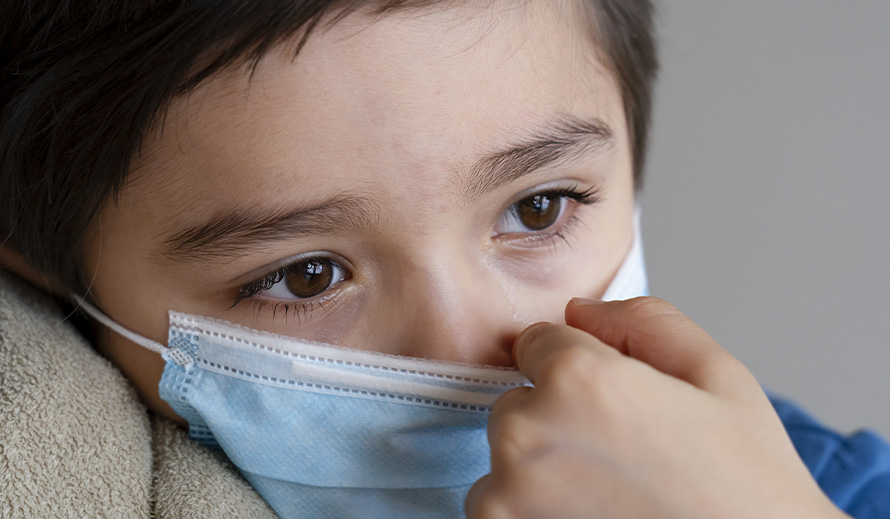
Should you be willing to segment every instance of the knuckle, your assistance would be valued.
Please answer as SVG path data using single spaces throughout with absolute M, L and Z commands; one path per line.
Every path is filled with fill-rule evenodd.
M 631 299 L 627 303 L 629 306 L 629 313 L 633 319 L 643 321 L 669 315 L 683 315 L 676 306 L 662 299 L 648 296 Z
M 526 395 L 533 389 L 529 386 L 518 386 L 520 387 L 515 387 L 505 392 L 497 399 L 492 407 L 492 413 L 497 414 L 504 413 L 522 406 L 523 402 L 526 398 Z
M 533 517 L 538 515 L 533 513 L 535 506 L 535 501 L 541 499 L 540 493 L 543 486 L 541 479 L 547 476 L 539 471 L 532 471 L 527 467 L 523 466 L 502 474 L 496 487 L 496 498 L 492 500 L 492 509 L 493 517 L 513 518 L 518 517 Z
M 524 407 L 527 400 L 526 396 L 533 388 L 524 386 L 511 389 L 499 397 L 493 405 L 489 417 L 489 427 L 493 427 L 500 428 L 503 423 L 508 423 L 517 419 L 515 415 L 521 412 Z
M 502 493 L 491 491 L 480 497 L 473 508 L 474 509 L 468 511 L 468 519 L 510 519 L 516 517 L 512 510 L 511 502 Z
M 720 351 L 712 355 L 712 364 L 716 369 L 717 376 L 729 387 L 759 387 L 759 383 L 749 369 L 738 359 L 724 351 Z
M 542 384 L 548 384 L 559 389 L 574 391 L 580 385 L 585 385 L 598 378 L 604 371 L 608 371 L 609 367 L 612 363 L 607 355 L 601 355 L 592 349 L 581 345 L 573 345 L 554 353 L 542 372 Z
M 516 464 L 533 445 L 537 443 L 535 439 L 538 427 L 534 424 L 532 420 L 521 413 L 512 412 L 501 416 L 493 430 L 494 436 L 491 440 L 492 457 L 497 459 L 502 463 L 509 465 Z
M 630 321 L 637 324 L 628 330 L 628 337 L 633 343 L 644 344 L 654 343 L 661 340 L 661 335 L 667 333 L 684 333 L 697 326 L 674 305 L 664 300 L 653 297 L 642 297 L 627 301 L 630 306 L 627 315 Z
M 604 419 L 611 416 L 621 414 L 620 404 L 624 399 L 628 382 L 636 379 L 633 369 L 634 365 L 626 361 L 619 352 L 598 351 L 588 348 L 579 347 L 567 349 L 559 353 L 553 363 L 547 367 L 550 371 L 547 375 L 547 387 L 551 392 L 550 397 L 562 402 L 572 402 L 571 408 L 588 416 L 596 415 Z

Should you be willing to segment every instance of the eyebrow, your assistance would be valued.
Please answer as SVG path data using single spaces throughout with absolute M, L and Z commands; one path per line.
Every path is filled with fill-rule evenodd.
M 340 196 L 310 207 L 288 210 L 236 209 L 216 214 L 202 224 L 192 226 L 177 232 L 165 240 L 162 250 L 156 256 L 163 261 L 222 261 L 240 256 L 269 244 L 303 235 L 333 234 L 351 229 L 374 227 L 378 221 L 379 210 L 373 202 L 365 198 L 350 196 Z
M 543 167 L 566 163 L 592 153 L 611 148 L 614 144 L 613 135 L 608 125 L 597 119 L 585 120 L 572 116 L 560 116 L 549 127 L 539 131 L 530 139 L 501 151 L 497 151 L 483 158 L 473 166 L 462 185 L 461 192 L 465 198 L 472 201 L 489 192 Z
M 206 221 L 175 232 L 163 241 L 162 249 L 155 254 L 162 262 L 197 262 L 222 261 L 238 257 L 274 242 L 289 240 L 301 235 L 329 235 L 359 228 L 373 228 L 380 222 L 380 209 L 372 200 L 361 197 L 340 195 L 313 206 L 304 208 L 271 210 L 254 208 L 237 208 L 215 214 Z M 458 188 L 461 196 L 470 201 L 544 167 L 564 163 L 613 147 L 614 137 L 608 125 L 598 119 L 584 120 L 571 116 L 559 116 L 550 125 L 533 133 L 530 138 L 491 153 L 478 160 L 461 179 Z

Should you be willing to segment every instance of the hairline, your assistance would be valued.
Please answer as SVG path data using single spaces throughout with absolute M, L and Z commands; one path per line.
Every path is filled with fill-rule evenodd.
M 21 253 L 29 263 L 70 289 L 85 290 L 89 276 L 83 269 L 84 245 L 101 209 L 116 200 L 152 132 L 162 130 L 170 105 L 212 76 L 244 64 L 252 67 L 271 50 L 286 42 L 296 42 L 294 57 L 315 30 L 323 30 L 352 14 L 364 11 L 380 17 L 396 11 L 421 10 L 443 5 L 467 5 L 463 0 L 319 0 L 205 5 L 201 3 L 153 4 L 127 0 L 96 13 L 46 5 L 32 18 L 18 17 L 18 32 L 10 35 L 8 60 L 2 60 L 4 75 L 15 73 L 4 86 L 3 112 L 5 120 L 0 148 L 4 168 L 0 188 L 8 190 L 10 205 L 0 215 L 4 243 Z M 578 0 L 572 4 L 585 10 L 594 51 L 619 87 L 633 158 L 634 187 L 638 190 L 652 95 L 652 84 L 658 67 L 652 18 L 653 6 L 649 0 Z M 21 218 L 25 207 L 31 218 Z

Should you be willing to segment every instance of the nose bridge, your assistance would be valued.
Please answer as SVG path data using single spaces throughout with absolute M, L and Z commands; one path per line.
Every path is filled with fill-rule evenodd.
M 403 351 L 408 355 L 456 362 L 502 366 L 513 365 L 511 354 L 512 342 L 519 330 L 507 288 L 484 262 L 452 250 L 447 256 L 425 262 L 412 270 L 411 278 L 405 286 L 405 323 L 404 333 L 401 338 Z

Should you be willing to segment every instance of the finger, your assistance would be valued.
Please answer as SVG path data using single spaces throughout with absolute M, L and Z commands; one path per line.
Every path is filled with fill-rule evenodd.
M 467 519 L 480 519 L 484 517 L 490 517 L 494 515 L 490 513 L 490 510 L 483 511 L 483 504 L 486 500 L 485 497 L 491 484 L 491 475 L 487 474 L 481 478 L 470 488 L 465 501 L 465 510 Z
M 523 386 L 512 389 L 501 396 L 494 404 L 488 421 L 487 432 L 488 441 L 491 448 L 491 460 L 493 472 L 504 468 L 506 464 L 520 458 L 523 452 L 530 447 L 529 441 L 536 436 L 528 433 L 537 428 L 532 421 L 528 419 L 527 411 L 531 404 L 533 387 Z
M 628 300 L 593 304 L 581 304 L 575 299 L 567 305 L 565 314 L 568 325 L 587 332 L 623 353 L 648 364 L 660 371 L 690 383 L 705 390 L 720 392 L 737 390 L 756 382 L 744 366 L 726 351 L 703 330 L 671 304 L 657 298 L 646 297 Z M 743 381 L 746 386 L 740 386 Z
M 535 385 L 540 385 L 549 372 L 567 376 L 578 368 L 598 359 L 603 361 L 621 356 L 618 352 L 604 344 L 594 336 L 579 329 L 550 323 L 537 323 L 525 329 L 514 342 L 513 357 L 520 371 Z

